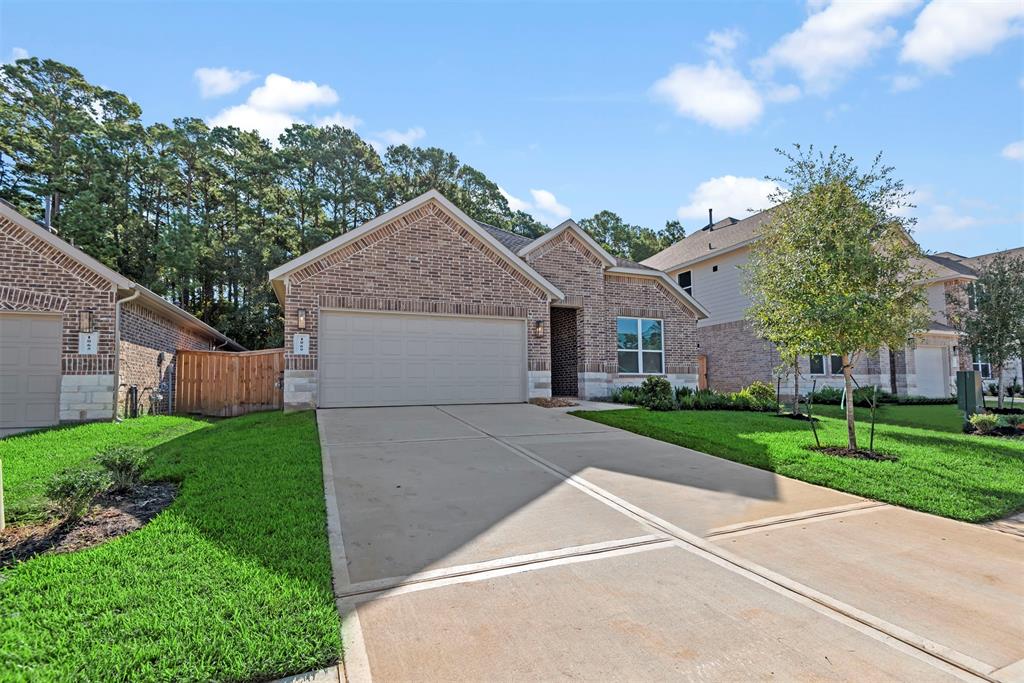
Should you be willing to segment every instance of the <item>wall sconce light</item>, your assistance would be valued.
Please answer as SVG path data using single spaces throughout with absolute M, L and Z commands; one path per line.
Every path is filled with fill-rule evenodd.
M 297 327 L 300 331 L 306 329 L 306 325 L 307 309 L 298 309 L 297 314 Z
M 540 338 L 544 336 L 544 320 L 536 320 L 534 324 L 533 332 L 535 337 Z
M 78 315 L 79 327 L 79 333 L 91 333 L 93 328 L 93 320 L 92 311 L 86 310 L 80 310 Z

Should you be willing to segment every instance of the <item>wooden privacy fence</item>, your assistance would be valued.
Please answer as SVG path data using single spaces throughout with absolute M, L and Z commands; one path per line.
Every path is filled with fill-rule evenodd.
M 284 349 L 271 349 L 262 351 L 234 352 L 182 350 L 177 351 L 175 375 L 175 412 L 182 414 L 200 414 L 209 416 L 228 417 L 259 411 L 277 410 L 283 407 L 283 391 Z

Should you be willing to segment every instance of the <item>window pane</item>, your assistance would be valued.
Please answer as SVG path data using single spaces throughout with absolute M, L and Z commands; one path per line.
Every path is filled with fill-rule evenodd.
M 824 367 L 823 356 L 819 355 L 812 355 L 810 358 L 810 368 L 811 374 L 824 374 Z
M 662 352 L 643 352 L 643 372 L 649 374 L 660 374 L 663 372 L 662 363 Z
M 837 355 L 831 355 L 831 373 L 834 375 L 840 375 L 843 373 L 842 366 L 842 361 L 841 356 Z
M 638 352 L 634 351 L 618 351 L 618 373 L 624 373 L 635 374 L 639 372 L 638 361 Z
M 618 349 L 638 349 L 638 320 L 634 318 L 617 318 L 617 325 Z
M 692 281 L 691 271 L 685 271 L 678 274 L 678 283 L 681 288 L 686 288 L 691 287 Z
M 642 348 L 645 350 L 662 350 L 662 321 L 646 319 L 642 321 Z

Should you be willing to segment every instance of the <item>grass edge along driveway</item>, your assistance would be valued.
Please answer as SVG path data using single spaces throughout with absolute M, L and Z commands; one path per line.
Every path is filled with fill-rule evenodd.
M 1024 440 L 969 436 L 953 431 L 941 431 L 902 424 L 877 423 L 875 449 L 899 456 L 898 462 L 879 462 L 835 457 L 806 450 L 815 443 L 808 424 L 763 413 L 728 411 L 688 411 L 654 412 L 642 408 L 607 411 L 573 411 L 574 415 L 600 423 L 837 490 L 959 520 L 977 522 L 1001 518 L 1024 507 Z M 817 428 L 823 445 L 846 445 L 845 420 L 822 416 Z M 867 446 L 869 425 L 858 418 L 858 439 Z M 887 415 L 894 422 L 906 420 L 894 406 Z M 938 425 L 944 421 L 938 411 L 927 418 Z M 915 415 L 921 415 L 921 407 L 915 406 Z M 932 406 L 949 411 L 950 406 Z
M 337 662 L 341 653 L 339 622 L 333 597 L 319 446 L 314 413 L 262 413 L 209 423 L 156 446 L 148 478 L 180 481 L 180 492 L 175 502 L 141 530 L 91 549 L 71 554 L 40 556 L 0 573 L 0 681 L 241 681 L 264 680 L 324 667 Z

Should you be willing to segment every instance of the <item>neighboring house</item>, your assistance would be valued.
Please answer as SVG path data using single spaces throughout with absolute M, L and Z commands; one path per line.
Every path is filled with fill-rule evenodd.
M 770 209 L 744 219 L 726 218 L 701 229 L 644 261 L 643 265 L 664 270 L 685 290 L 706 306 L 711 315 L 697 324 L 700 353 L 707 355 L 707 379 L 709 387 L 722 391 L 736 391 L 756 380 L 775 383 L 780 360 L 774 345 L 756 336 L 744 315 L 751 302 L 742 290 L 743 266 L 748 261 L 751 247 L 758 238 L 760 229 L 772 216 Z M 927 282 L 928 299 L 932 310 L 932 321 L 927 331 L 918 335 L 904 348 L 893 350 L 883 348 L 878 354 L 859 354 L 853 374 L 862 386 L 877 386 L 882 390 L 900 394 L 945 397 L 955 392 L 955 371 L 969 363 L 969 354 L 958 346 L 958 334 L 947 323 L 946 293 L 956 291 L 977 277 L 971 269 L 943 257 L 927 257 L 925 267 L 930 276 Z M 800 358 L 800 392 L 808 390 L 813 380 L 819 386 L 843 386 L 840 357 L 815 356 Z M 793 392 L 792 376 L 783 378 L 783 390 Z
M 1024 257 L 1024 246 L 1012 249 L 984 254 L 972 257 L 966 257 L 950 252 L 940 252 L 932 258 L 941 258 L 967 268 L 973 275 L 979 275 L 989 260 L 1001 254 L 1017 257 Z M 995 370 L 990 362 L 975 350 L 966 351 L 965 364 L 970 363 L 973 368 L 981 373 L 985 385 L 989 388 L 996 386 L 998 382 Z M 1018 384 L 1024 385 L 1024 365 L 1021 358 L 1012 358 L 1003 370 L 1003 378 L 1004 386 L 1012 385 L 1015 379 Z
M 59 423 L 115 418 L 129 385 L 153 389 L 142 394 L 142 407 L 148 407 L 150 393 L 162 393 L 159 410 L 169 410 L 173 403 L 173 377 L 176 349 L 243 349 L 215 329 L 103 265 L 0 200 L 0 436 Z
M 436 191 L 430 191 L 273 270 L 268 276 L 285 311 L 286 363 L 284 397 L 286 408 L 512 402 L 554 395 L 589 397 L 606 396 L 614 385 L 637 384 L 647 375 L 663 375 L 676 385 L 696 385 L 696 323 L 708 313 L 663 272 L 612 257 L 570 220 L 535 241 L 473 220 Z

